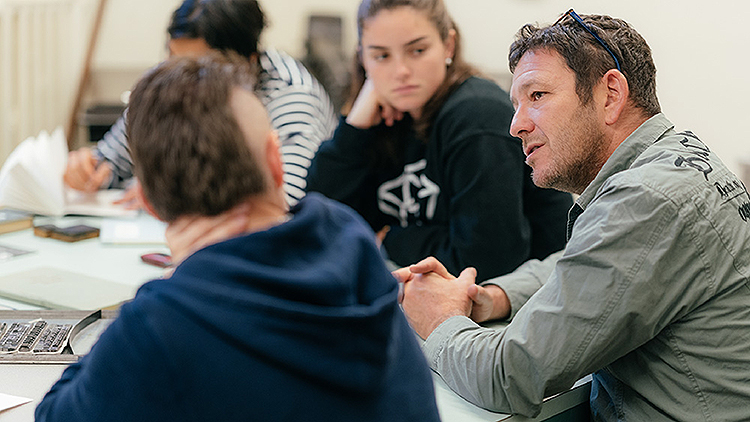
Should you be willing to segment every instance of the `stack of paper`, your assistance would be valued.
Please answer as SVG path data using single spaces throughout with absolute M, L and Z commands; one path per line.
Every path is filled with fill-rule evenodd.
M 2 208 L 0 208 L 0 234 L 7 233 L 32 227 L 33 223 L 33 214 L 24 211 Z
M 33 269 L 0 276 L 0 296 L 9 299 L 50 309 L 63 309 L 92 310 L 115 306 L 134 297 L 138 286 L 126 285 L 88 276 L 84 274 L 67 271 L 51 267 L 39 267 Z

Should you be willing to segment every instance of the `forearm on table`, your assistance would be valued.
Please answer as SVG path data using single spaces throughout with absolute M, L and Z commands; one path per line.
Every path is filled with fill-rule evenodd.
M 530 416 L 539 412 L 543 398 L 542 387 L 537 385 L 527 372 L 516 367 L 514 363 L 503 361 L 503 340 L 505 333 L 503 329 L 496 330 L 482 327 L 465 317 L 454 317 L 445 321 L 428 337 L 422 347 L 431 368 L 437 372 L 451 389 L 473 404 L 494 411 L 509 413 L 520 413 Z

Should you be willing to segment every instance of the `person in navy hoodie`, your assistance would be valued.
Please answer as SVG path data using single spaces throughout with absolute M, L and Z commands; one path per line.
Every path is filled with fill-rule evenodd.
M 308 195 L 289 211 L 284 198 L 282 166 L 276 137 L 262 103 L 252 94 L 252 79 L 241 61 L 213 56 L 196 59 L 171 59 L 150 70 L 132 92 L 128 122 L 129 137 L 142 199 L 152 213 L 169 223 L 168 243 L 178 264 L 169 278 L 151 281 L 140 288 L 134 299 L 122 306 L 118 317 L 105 331 L 87 355 L 67 368 L 36 409 L 37 421 L 206 421 L 210 420 L 313 421 L 439 421 L 431 375 L 415 337 L 398 305 L 398 285 L 380 257 L 372 230 L 351 210 L 316 194 Z

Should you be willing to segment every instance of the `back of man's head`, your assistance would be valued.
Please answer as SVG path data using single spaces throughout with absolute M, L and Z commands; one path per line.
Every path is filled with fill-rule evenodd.
M 261 195 L 272 188 L 265 153 L 271 130 L 268 117 L 262 105 L 252 93 L 253 82 L 246 60 L 216 55 L 196 59 L 178 58 L 167 60 L 151 70 L 138 82 L 131 95 L 127 119 L 129 144 L 134 163 L 134 172 L 141 184 L 145 198 L 159 218 L 169 223 L 184 215 L 214 216 L 229 210 L 251 196 Z

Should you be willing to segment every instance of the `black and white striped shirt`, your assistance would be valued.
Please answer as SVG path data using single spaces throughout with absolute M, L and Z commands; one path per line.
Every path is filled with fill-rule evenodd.
M 331 137 L 337 123 L 332 103 L 324 88 L 308 71 L 301 63 L 285 53 L 273 49 L 269 49 L 259 54 L 260 70 L 256 93 L 260 100 L 268 110 L 272 127 L 278 132 L 284 170 L 284 188 L 288 202 L 291 206 L 304 196 L 308 167 L 321 142 Z M 111 163 L 114 175 L 107 188 L 122 187 L 132 176 L 132 161 L 127 144 L 125 129 L 125 115 L 124 113 L 98 143 L 94 151 L 101 159 Z

